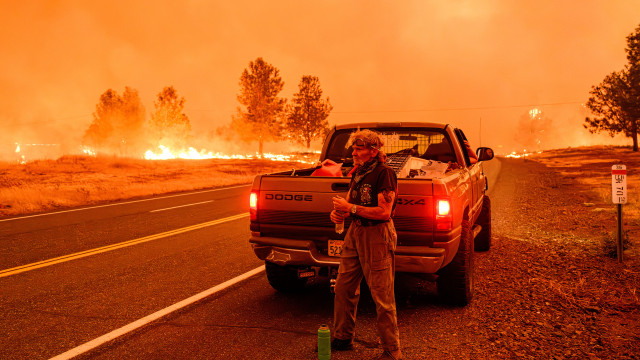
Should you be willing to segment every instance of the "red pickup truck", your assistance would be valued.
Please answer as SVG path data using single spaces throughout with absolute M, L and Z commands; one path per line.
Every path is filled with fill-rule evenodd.
M 256 255 L 265 262 L 267 277 L 271 286 L 280 291 L 298 290 L 304 288 L 309 278 L 319 276 L 329 277 L 334 284 L 344 234 L 337 234 L 329 216 L 332 206 L 332 197 L 339 195 L 345 197 L 351 180 L 347 175 L 353 167 L 352 150 L 346 146 L 350 133 L 358 129 L 371 129 L 380 133 L 385 143 L 382 149 L 388 154 L 387 164 L 398 173 L 398 200 L 393 219 L 398 236 L 398 244 L 395 255 L 397 272 L 434 275 L 439 293 L 451 304 L 466 305 L 473 297 L 473 252 L 489 250 L 491 238 L 491 208 L 483 166 L 483 162 L 493 158 L 493 150 L 485 147 L 477 148 L 478 161 L 472 163 L 463 141 L 467 139 L 462 131 L 447 124 L 404 122 L 400 123 L 362 123 L 336 126 L 327 136 L 320 157 L 322 164 L 338 164 L 340 171 L 332 177 L 319 170 L 323 165 L 308 168 L 255 176 L 250 199 L 250 242 Z M 349 217 L 344 226 L 349 227 Z

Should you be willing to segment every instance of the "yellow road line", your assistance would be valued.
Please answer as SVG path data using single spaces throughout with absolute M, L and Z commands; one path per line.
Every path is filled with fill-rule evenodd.
M 167 237 L 199 229 L 210 226 L 217 225 L 222 223 L 239 219 L 249 216 L 248 212 L 207 222 L 152 235 L 123 242 L 109 245 L 84 251 L 58 257 L 12 268 L 0 271 L 0 278 L 5 277 L 32 270 L 64 262 L 94 255 L 122 248 Z
M 184 193 L 181 194 L 162 196 L 144 199 L 120 202 L 113 203 L 73 209 L 51 212 L 31 215 L 21 216 L 12 218 L 4 219 L 0 219 L 0 222 L 19 220 L 24 219 L 58 214 L 65 213 L 88 210 L 99 208 L 116 206 L 135 203 L 150 201 L 161 199 L 177 197 L 218 191 L 222 191 L 230 189 L 252 186 L 250 183 L 245 185 L 233 186 L 201 191 Z

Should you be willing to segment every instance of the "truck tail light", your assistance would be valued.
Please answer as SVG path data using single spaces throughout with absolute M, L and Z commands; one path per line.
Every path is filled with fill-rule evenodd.
M 258 191 L 252 191 L 250 195 L 249 201 L 250 211 L 250 220 L 253 221 L 257 221 L 258 200 Z
M 435 215 L 436 213 L 435 220 L 435 230 L 451 230 L 452 226 L 452 219 L 450 201 L 447 199 L 437 199 L 435 203 L 436 204 Z
M 437 215 L 440 216 L 446 216 L 450 214 L 450 204 L 448 200 L 438 200 L 437 207 Z

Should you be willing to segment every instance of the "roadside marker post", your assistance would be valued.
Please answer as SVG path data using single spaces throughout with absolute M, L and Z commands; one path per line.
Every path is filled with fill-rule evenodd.
M 617 164 L 612 166 L 612 202 L 617 205 L 618 222 L 617 235 L 617 248 L 618 262 L 623 263 L 623 242 L 622 219 L 622 205 L 627 203 L 627 190 L 626 177 L 627 173 L 626 166 L 622 164 Z

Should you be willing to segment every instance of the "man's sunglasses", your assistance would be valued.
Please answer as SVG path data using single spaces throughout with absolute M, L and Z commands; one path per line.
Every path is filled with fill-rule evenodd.
M 369 144 L 362 139 L 358 139 L 360 138 L 356 139 L 355 139 L 353 143 L 353 146 L 366 147 L 370 147 L 374 149 L 378 149 L 377 147 L 371 144 Z

